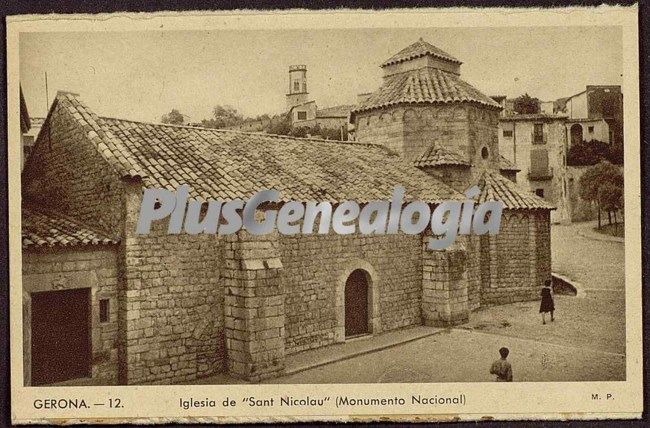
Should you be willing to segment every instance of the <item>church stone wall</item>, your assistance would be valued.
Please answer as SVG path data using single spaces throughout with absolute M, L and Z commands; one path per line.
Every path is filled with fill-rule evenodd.
M 345 281 L 352 270 L 359 268 L 370 271 L 370 282 L 369 299 L 376 301 L 373 313 L 368 314 L 373 320 L 372 333 L 378 333 L 421 323 L 420 305 L 422 290 L 422 259 L 420 237 L 400 234 L 376 236 L 350 235 L 338 235 L 330 233 L 326 235 L 280 235 L 280 251 L 283 268 L 282 280 L 284 284 L 286 325 L 285 329 L 286 351 L 289 354 L 342 341 L 343 308 L 342 303 Z
M 387 108 L 382 111 L 377 111 L 361 112 L 356 115 L 355 123 L 356 129 L 356 137 L 357 141 L 365 143 L 381 144 L 396 153 L 401 155 L 403 152 L 403 138 L 404 124 L 403 122 L 404 108 Z
M 129 192 L 130 199 L 127 203 L 125 238 L 122 244 L 120 303 L 121 366 L 120 371 L 121 383 L 169 383 L 190 380 L 222 371 L 225 367 L 224 310 L 224 287 L 220 279 L 224 257 L 222 238 L 211 234 L 190 235 L 185 233 L 174 235 L 167 234 L 167 221 L 154 221 L 149 235 L 135 235 L 135 225 L 139 211 L 141 191 L 134 186 Z
M 537 299 L 541 288 L 545 280 L 550 279 L 550 223 L 548 212 L 542 212 L 519 210 L 504 210 L 499 235 L 485 235 L 481 237 L 481 272 L 482 279 L 481 302 L 484 305 L 502 304 Z

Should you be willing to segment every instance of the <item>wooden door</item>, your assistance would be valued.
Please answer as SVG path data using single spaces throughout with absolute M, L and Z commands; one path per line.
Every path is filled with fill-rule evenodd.
M 32 385 L 47 384 L 72 379 L 91 376 L 91 348 L 90 287 L 70 290 L 40 292 L 32 294 L 31 314 Z
M 352 272 L 346 281 L 345 290 L 345 333 L 346 337 L 354 336 L 364 334 L 369 332 L 368 306 L 368 281 L 366 272 L 358 269 Z

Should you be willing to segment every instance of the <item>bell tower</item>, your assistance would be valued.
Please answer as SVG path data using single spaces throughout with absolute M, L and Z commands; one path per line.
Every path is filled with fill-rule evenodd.
M 287 110 L 297 105 L 308 101 L 307 82 L 306 74 L 307 70 L 306 65 L 291 65 L 289 68 L 289 91 L 286 95 L 287 103 Z

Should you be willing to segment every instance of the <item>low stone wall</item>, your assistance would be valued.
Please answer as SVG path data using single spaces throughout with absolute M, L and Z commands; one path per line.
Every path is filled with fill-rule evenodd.
M 91 332 L 92 354 L 92 383 L 99 385 L 117 384 L 118 362 L 118 342 L 117 289 L 118 279 L 117 256 L 117 246 L 79 246 L 70 248 L 60 247 L 37 249 L 30 249 L 23 251 L 23 285 L 24 379 L 25 385 L 31 385 L 31 294 L 37 292 L 86 288 L 91 288 Z M 100 322 L 99 311 L 99 303 L 100 299 L 109 299 L 109 317 L 107 322 Z

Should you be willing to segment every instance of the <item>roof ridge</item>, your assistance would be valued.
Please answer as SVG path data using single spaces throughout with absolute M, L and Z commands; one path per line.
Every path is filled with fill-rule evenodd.
M 219 128 L 211 128 L 199 126 L 169 124 L 157 122 L 149 122 L 138 120 L 118 118 L 106 116 L 101 116 L 102 119 L 129 122 L 147 125 L 171 127 L 175 128 L 201 130 L 219 133 L 228 133 L 244 135 L 260 135 L 280 139 L 287 139 L 300 141 L 321 142 L 337 144 L 352 144 L 364 146 L 369 146 L 386 147 L 381 144 L 375 143 L 366 143 L 354 140 L 338 140 L 322 139 L 310 137 L 300 137 L 288 135 L 266 133 L 260 132 L 247 131 Z
M 69 92 L 59 91 L 55 97 L 55 101 L 59 102 L 79 125 L 83 128 L 85 135 L 97 151 L 115 171 L 121 177 L 145 177 L 146 175 L 138 162 L 134 159 L 125 150 L 118 150 L 123 146 L 123 142 L 114 135 L 111 130 L 106 128 L 103 117 L 99 116 L 84 103 L 80 98 L 78 94 Z M 79 123 L 83 121 L 86 123 Z

